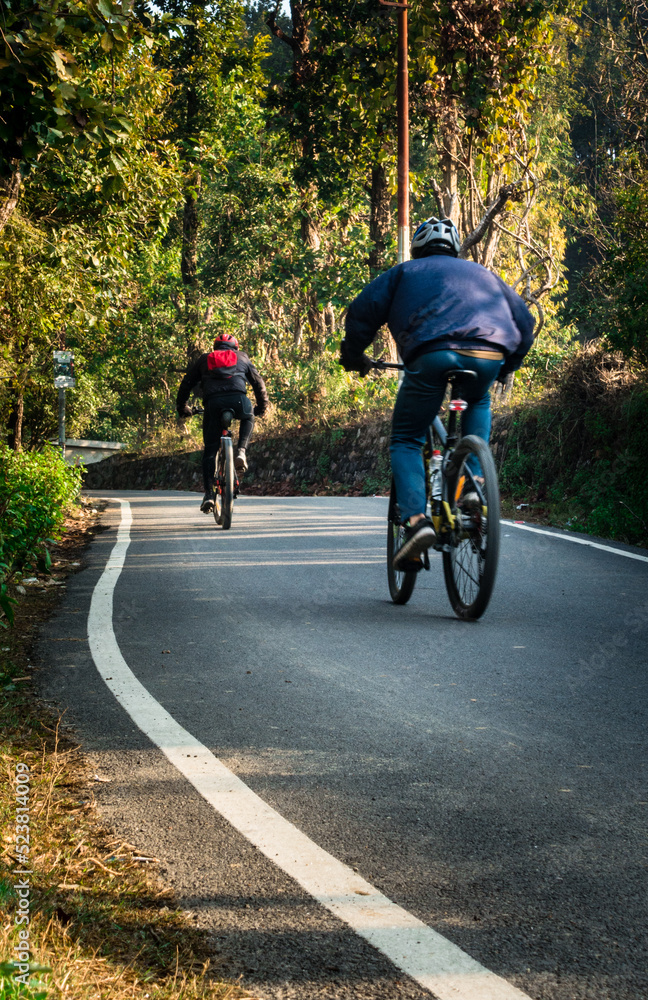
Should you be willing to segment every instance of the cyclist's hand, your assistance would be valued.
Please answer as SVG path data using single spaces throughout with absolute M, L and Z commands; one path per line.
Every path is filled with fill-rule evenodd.
M 187 403 L 182 408 L 178 410 L 178 419 L 182 421 L 192 416 L 193 416 L 193 409 Z
M 255 405 L 253 411 L 254 416 L 262 418 L 266 415 L 267 411 L 267 407 L 259 405 Z
M 340 347 L 340 355 L 339 362 L 346 371 L 355 371 L 359 373 L 361 377 L 366 376 L 373 366 L 369 357 L 365 354 L 355 354 L 350 352 L 345 340 L 342 340 Z

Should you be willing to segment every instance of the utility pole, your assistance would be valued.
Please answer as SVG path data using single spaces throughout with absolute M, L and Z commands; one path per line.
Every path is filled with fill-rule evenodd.
M 397 87 L 398 153 L 397 167 L 398 185 L 398 214 L 397 218 L 398 230 L 398 264 L 409 259 L 410 230 L 409 207 L 409 105 L 408 82 L 408 2 L 399 3 L 388 0 L 378 0 L 382 6 L 396 9 L 398 18 L 398 54 Z

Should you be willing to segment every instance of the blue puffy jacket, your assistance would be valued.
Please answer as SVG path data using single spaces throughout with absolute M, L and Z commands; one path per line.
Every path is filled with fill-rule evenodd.
M 533 343 L 534 318 L 521 298 L 502 280 L 479 264 L 443 254 L 405 262 L 392 268 L 372 281 L 350 305 L 346 319 L 346 346 L 351 354 L 362 354 L 371 343 L 382 325 L 387 323 L 406 365 L 421 353 L 437 349 L 500 349 L 506 357 L 500 374 L 516 370 Z

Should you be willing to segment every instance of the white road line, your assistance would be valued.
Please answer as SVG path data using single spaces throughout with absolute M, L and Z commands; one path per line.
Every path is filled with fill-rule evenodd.
M 320 847 L 268 805 L 193 736 L 181 727 L 137 680 L 122 656 L 113 629 L 113 594 L 130 542 L 131 510 L 129 502 L 121 499 L 121 520 L 117 540 L 102 575 L 93 592 L 88 621 L 88 636 L 91 653 L 100 675 L 129 716 L 215 810 L 275 864 L 296 881 L 310 895 L 386 956 L 393 964 L 441 1000 L 529 1000 L 527 995 L 490 971 L 386 896 Z
M 595 548 L 603 551 L 639 561 L 648 562 L 648 556 L 642 555 L 584 539 L 577 538 L 570 535 L 552 532 L 530 526 L 509 521 L 502 521 L 501 523 L 506 526 L 528 531 L 556 539 L 563 540 L 573 543 Z

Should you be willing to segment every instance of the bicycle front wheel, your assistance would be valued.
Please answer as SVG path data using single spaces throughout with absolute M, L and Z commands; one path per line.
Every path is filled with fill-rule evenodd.
M 387 569 L 389 590 L 393 602 L 397 604 L 406 604 L 413 592 L 417 576 L 417 572 L 399 572 L 393 568 L 393 556 L 403 543 L 404 529 L 400 522 L 400 514 L 396 498 L 395 485 L 392 479 L 388 513 L 387 554 Z
M 454 525 L 447 548 L 443 553 L 444 579 L 451 604 L 459 619 L 476 620 L 485 612 L 491 596 L 497 572 L 500 542 L 500 500 L 496 468 L 488 445 L 479 437 L 470 434 L 459 441 L 447 465 L 444 486 L 444 495 L 454 518 Z
M 222 437 L 218 456 L 214 510 L 215 521 L 225 530 L 231 527 L 233 507 L 235 474 L 232 441 L 230 437 Z

